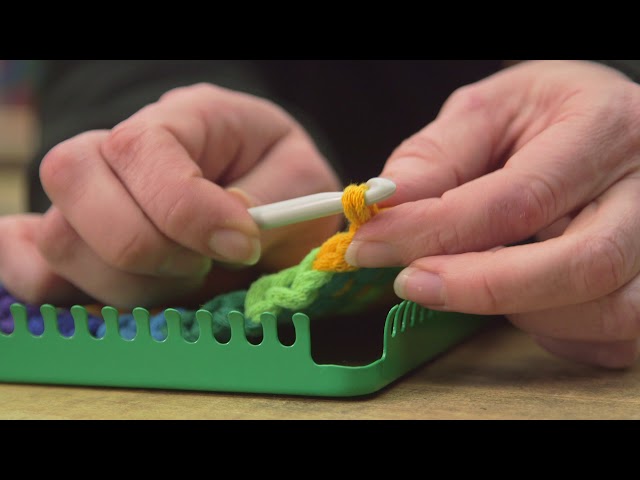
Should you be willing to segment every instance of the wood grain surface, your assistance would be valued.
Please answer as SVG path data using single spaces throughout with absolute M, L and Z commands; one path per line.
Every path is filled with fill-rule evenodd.
M 527 335 L 504 323 L 477 335 L 375 394 L 365 397 L 342 399 L 204 392 L 165 391 L 8 384 L 0 384 L 0 419 L 233 419 L 237 420 L 320 419 L 346 420 L 363 419 L 417 420 L 424 419 L 640 419 L 640 370 L 636 367 L 623 371 L 612 371 L 581 365 L 556 358 L 546 353 L 533 343 Z

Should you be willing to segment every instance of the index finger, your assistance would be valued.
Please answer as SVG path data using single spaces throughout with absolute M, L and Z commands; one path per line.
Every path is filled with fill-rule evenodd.
M 640 198 L 639 179 L 630 178 L 617 184 L 583 210 L 560 236 L 541 242 L 497 249 L 490 251 L 426 257 L 415 261 L 397 277 L 395 285 L 399 296 L 437 309 L 486 314 L 507 314 L 528 312 L 589 302 L 613 293 L 640 273 L 640 253 L 635 246 L 635 240 L 640 233 L 640 220 L 628 212 L 636 212 Z
M 175 93 L 148 107 L 116 127 L 103 145 L 102 152 L 105 159 L 133 198 L 157 228 L 171 239 L 189 248 L 219 260 L 242 257 L 241 252 L 246 252 L 246 263 L 256 263 L 260 249 L 259 230 L 249 214 L 245 204 L 236 196 L 224 190 L 223 185 L 231 185 L 262 161 L 272 149 L 296 135 L 296 126 L 290 117 L 269 102 L 246 95 L 211 86 L 201 85 Z M 279 173 L 285 178 L 292 173 L 284 169 Z
M 376 267 L 394 265 L 405 265 L 414 260 L 426 256 L 483 250 L 524 240 L 599 195 L 629 171 L 628 148 L 624 137 L 617 134 L 619 123 L 604 124 L 597 121 L 598 115 L 585 115 L 557 122 L 532 139 L 512 156 L 504 167 L 463 184 L 446 192 L 440 197 L 402 204 L 381 213 L 359 229 L 346 257 L 351 264 L 363 267 Z

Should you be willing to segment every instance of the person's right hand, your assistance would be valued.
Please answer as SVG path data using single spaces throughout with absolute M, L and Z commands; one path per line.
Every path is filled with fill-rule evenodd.
M 229 268 L 224 264 L 258 265 L 259 271 L 277 270 L 294 264 L 339 228 L 340 217 L 336 216 L 261 233 L 246 208 L 304 195 L 341 188 L 337 177 L 300 125 L 280 108 L 263 99 L 206 84 L 174 89 L 109 131 L 87 131 L 54 147 L 42 161 L 40 173 L 43 186 L 53 205 L 44 215 L 29 214 L 0 218 L 0 281 L 13 295 L 27 302 L 63 304 L 93 300 L 118 307 L 155 306 L 189 298 L 198 303 L 221 292 L 241 287 L 256 272 L 251 269 Z

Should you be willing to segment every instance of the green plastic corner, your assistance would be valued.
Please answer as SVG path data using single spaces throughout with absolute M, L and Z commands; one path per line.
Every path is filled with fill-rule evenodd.
M 118 312 L 110 307 L 103 308 L 102 315 L 106 325 L 106 335 L 97 339 L 89 333 L 87 311 L 79 305 L 70 309 L 75 322 L 75 334 L 71 337 L 64 337 L 58 332 L 56 309 L 50 305 L 41 306 L 45 329 L 41 336 L 34 336 L 28 331 L 26 308 L 20 304 L 13 304 L 11 311 L 15 322 L 13 334 L 0 334 L 0 382 L 52 384 L 279 394 L 343 397 L 369 394 L 377 391 L 476 332 L 487 324 L 490 317 L 431 311 L 405 301 L 389 310 L 384 326 L 382 355 L 370 364 L 359 366 L 316 364 L 311 353 L 310 318 L 302 313 L 294 314 L 295 342 L 291 345 L 284 345 L 279 341 L 276 318 L 268 313 L 262 314 L 263 339 L 257 346 L 247 340 L 244 330 L 244 317 L 239 311 L 228 314 L 232 336 L 228 343 L 218 343 L 212 332 L 212 314 L 202 309 L 196 315 L 201 334 L 196 342 L 188 342 L 181 336 L 181 317 L 178 311 L 169 309 L 164 312 L 169 333 L 164 341 L 152 339 L 149 325 L 150 313 L 139 307 L 133 310 L 138 335 L 132 340 L 123 339 L 118 333 Z

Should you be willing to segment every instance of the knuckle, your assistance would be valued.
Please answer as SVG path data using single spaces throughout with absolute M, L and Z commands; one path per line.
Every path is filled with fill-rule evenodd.
M 603 367 L 614 369 L 623 369 L 631 367 L 635 364 L 638 358 L 638 349 L 635 342 L 631 342 L 632 344 L 619 345 L 611 344 L 601 346 L 596 356 L 596 360 L 597 364 Z
M 60 216 L 55 216 L 50 218 L 46 218 L 36 239 L 38 249 L 44 258 L 53 266 L 58 266 L 68 261 L 76 256 L 78 249 L 78 236 L 71 226 Z
M 600 235 L 586 239 L 577 246 L 577 251 L 571 266 L 572 284 L 582 286 L 589 298 L 597 298 L 612 292 L 625 283 L 626 271 L 626 255 L 620 239 L 614 235 Z
M 149 259 L 154 251 L 154 245 L 152 240 L 144 231 L 137 230 L 129 233 L 128 237 L 122 238 L 112 244 L 111 248 L 107 253 L 107 262 L 117 269 L 130 272 L 138 272 L 145 271 Z
M 155 142 L 157 137 L 157 127 L 142 124 L 137 122 L 129 121 L 125 121 L 111 130 L 101 147 L 103 155 L 109 164 L 116 170 L 123 172 L 130 168 L 134 165 L 136 158 L 139 157 L 143 150 L 146 146 Z
M 630 132 L 629 138 L 639 139 L 640 135 L 637 133 L 640 126 L 640 87 L 636 84 L 624 82 L 625 83 L 618 84 L 616 90 L 601 88 L 598 92 L 598 100 L 595 104 L 592 110 L 593 115 L 600 125 L 605 126 L 605 134 L 610 134 L 609 129 L 618 132 L 623 131 Z
M 431 135 L 423 131 L 404 139 L 390 157 L 390 161 L 396 158 L 407 157 L 415 157 L 427 160 L 432 159 L 438 159 L 447 160 L 447 154 L 439 141 Z
M 632 312 L 626 307 L 616 307 L 614 312 L 602 316 L 600 321 L 601 325 L 602 339 L 607 340 L 622 340 L 640 338 L 640 316 Z
M 531 177 L 527 176 L 524 181 L 513 182 L 501 192 L 499 197 L 491 199 L 488 209 L 489 231 L 494 232 L 500 232 L 500 237 L 511 241 L 518 241 L 536 233 L 549 224 L 563 204 L 563 200 L 557 192 L 561 190 L 549 179 L 536 176 Z
M 39 169 L 39 173 L 42 184 L 48 193 L 58 193 L 66 190 L 74 179 L 79 160 L 76 149 L 74 148 L 71 140 L 61 143 L 51 149 L 42 159 Z
M 200 96 L 204 95 L 208 97 L 220 95 L 225 89 L 213 84 L 205 82 L 198 82 L 190 85 L 177 87 L 169 90 L 160 96 L 160 101 L 162 101 L 187 96 Z
M 234 96 L 238 93 L 220 86 L 205 82 L 199 82 L 191 85 L 178 87 L 170 90 L 163 94 L 160 98 L 160 102 L 187 99 L 197 99 L 199 103 L 208 104 L 212 102 L 216 102 L 224 99 L 230 96 Z
M 458 162 L 451 158 L 451 153 L 444 147 L 443 140 L 438 137 L 438 133 L 428 127 L 402 141 L 393 151 L 385 165 L 385 170 L 393 170 L 397 164 L 396 161 L 404 159 L 415 159 L 416 165 L 421 168 L 433 165 L 437 165 L 439 169 L 439 175 L 446 176 L 448 181 L 447 184 L 454 186 L 458 186 L 465 183 L 467 174 L 461 170 Z M 400 170 L 406 168 L 406 166 L 399 166 Z
M 637 297 L 637 292 L 629 291 L 625 288 L 598 301 L 601 332 L 602 338 L 606 340 L 628 340 L 640 338 L 640 304 Z
M 231 92 L 231 91 L 220 86 L 205 82 L 198 82 L 186 88 L 188 93 L 192 94 L 199 97 L 202 96 L 206 96 L 210 98 L 216 98 L 225 94 Z
M 503 305 L 498 294 L 498 289 L 487 276 L 483 275 L 480 278 L 479 287 L 480 285 L 479 294 L 479 300 L 480 298 L 479 307 L 485 314 L 502 313 L 509 313 L 507 312 L 502 312 Z
M 403 265 L 407 265 L 422 258 L 442 254 L 450 247 L 454 248 L 457 241 L 454 233 L 454 241 L 448 242 L 448 231 L 441 227 L 433 229 L 417 219 L 430 217 L 426 214 L 432 208 L 428 205 L 417 205 L 406 203 L 395 207 L 385 215 L 379 215 L 374 217 L 367 223 L 366 228 L 372 227 L 370 237 L 372 241 L 379 241 L 387 243 L 392 247 L 394 257 L 400 260 Z M 410 220 L 413 216 L 414 220 Z
M 455 225 L 448 225 L 447 228 L 438 228 L 432 238 L 434 245 L 430 246 L 427 251 L 434 252 L 431 254 L 441 254 L 445 255 L 459 253 L 464 250 L 461 238 L 457 228 Z
M 628 98 L 628 102 L 626 102 L 629 121 L 633 127 L 630 131 L 634 133 L 634 137 L 636 141 L 640 141 L 640 89 L 636 83 L 626 86 L 629 91 L 626 98 Z
M 183 185 L 177 184 L 172 186 L 171 203 L 164 202 L 167 206 L 160 215 L 159 223 L 162 231 L 166 232 L 170 236 L 180 236 L 182 232 L 188 229 L 193 220 L 193 205 L 190 200 L 193 198 L 190 194 L 188 188 Z
M 470 112 L 484 109 L 488 103 L 488 99 L 482 86 L 477 83 L 472 83 L 460 87 L 453 91 L 445 103 L 446 106 L 459 111 L 466 112 Z
M 535 176 L 530 178 L 526 185 L 521 211 L 518 216 L 525 230 L 525 234 L 535 233 L 540 227 L 547 224 L 557 212 L 563 210 L 566 201 L 561 196 L 560 192 L 564 191 L 558 180 L 540 176 Z

